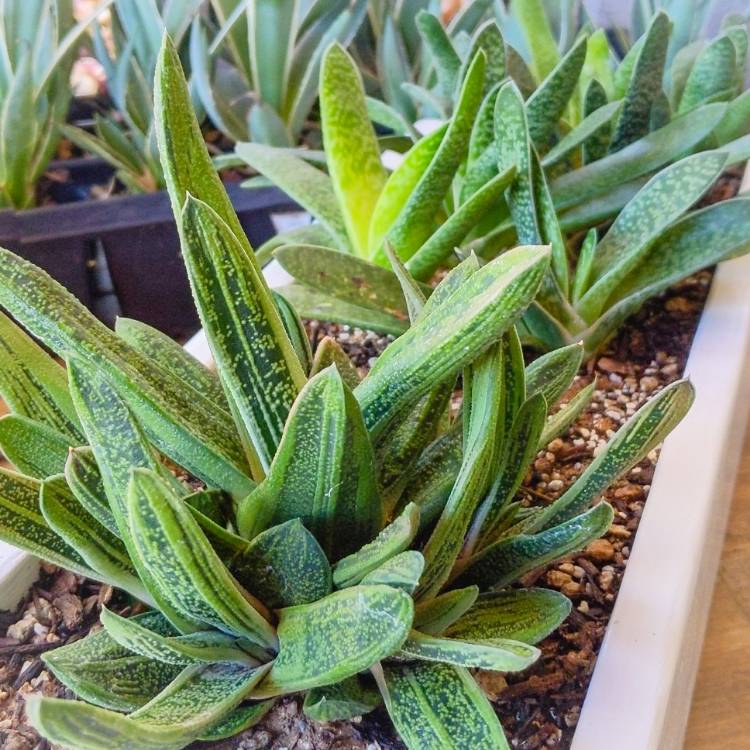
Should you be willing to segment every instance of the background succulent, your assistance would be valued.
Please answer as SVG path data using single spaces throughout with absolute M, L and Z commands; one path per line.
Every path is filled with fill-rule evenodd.
M 566 494 L 545 509 L 522 508 L 513 498 L 524 467 L 545 435 L 554 434 L 581 407 L 574 402 L 545 424 L 547 402 L 556 402 L 580 363 L 580 348 L 572 347 L 525 369 L 513 325 L 542 284 L 550 253 L 540 246 L 519 247 L 482 266 L 472 255 L 443 280 L 428 300 L 394 257 L 413 323 L 361 382 L 333 340 L 325 341 L 310 362 L 293 311 L 271 295 L 205 149 L 174 47 L 167 43 L 156 74 L 157 134 L 190 280 L 219 374 L 207 371 L 161 334 L 130 320 L 109 331 L 45 273 L 5 250 L 0 251 L 0 305 L 66 361 L 67 372 L 7 317 L 0 318 L 0 335 L 5 349 L 0 386 L 13 413 L 0 421 L 0 445 L 21 473 L 0 470 L 0 536 L 53 562 L 120 587 L 154 609 L 129 620 L 104 611 L 103 630 L 45 656 L 47 664 L 83 701 L 34 698 L 27 703 L 31 720 L 51 741 L 76 749 L 126 748 L 175 750 L 195 740 L 227 737 L 255 723 L 279 695 L 306 691 L 305 710 L 316 719 L 350 718 L 383 701 L 407 746 L 420 750 L 465 746 L 488 749 L 507 747 L 498 718 L 466 668 L 521 670 L 539 655 L 533 645 L 564 619 L 570 604 L 557 592 L 509 588 L 522 573 L 585 545 L 608 528 L 613 510 L 604 503 L 588 508 L 605 486 L 654 447 L 684 414 L 693 396 L 690 384 L 681 381 L 660 393 L 632 419 Z M 447 495 L 415 501 L 413 482 L 456 468 Z M 463 403 L 460 418 L 451 420 L 448 407 L 459 372 L 463 375 Z

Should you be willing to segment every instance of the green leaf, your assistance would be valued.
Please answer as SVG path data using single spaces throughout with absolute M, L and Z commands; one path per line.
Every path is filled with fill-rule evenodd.
M 491 210 L 496 209 L 505 189 L 509 186 L 516 176 L 516 168 L 512 166 L 495 176 L 466 200 L 432 235 L 415 253 L 408 261 L 406 266 L 416 279 L 423 280 L 429 279 L 435 271 L 451 254 L 461 242 Z
M 274 705 L 275 700 L 271 699 L 263 702 L 242 705 L 232 711 L 223 719 L 200 734 L 199 740 L 213 742 L 230 738 L 252 727 L 261 721 Z
M 365 576 L 362 580 L 362 585 L 385 585 L 402 590 L 409 594 L 413 593 L 417 586 L 425 564 L 424 557 L 419 551 L 407 550 L 396 555 Z
M 630 181 L 648 174 L 668 163 L 686 154 L 712 132 L 726 112 L 726 104 L 716 103 L 702 106 L 692 111 L 689 116 L 674 119 L 669 124 L 614 153 L 555 179 L 550 187 L 556 209 L 560 211 L 583 204 L 593 198 L 605 194 Z
M 422 9 L 416 16 L 416 24 L 420 34 L 434 64 L 437 77 L 439 90 L 444 97 L 452 97 L 461 65 L 461 61 L 443 26 L 437 16 Z
M 526 393 L 529 397 L 540 393 L 544 398 L 546 403 L 551 407 L 561 398 L 570 387 L 581 365 L 583 356 L 583 347 L 579 344 L 573 344 L 545 354 L 537 358 L 525 368 Z
M 301 319 L 291 304 L 280 294 L 274 291 L 272 295 L 276 305 L 286 333 L 289 338 L 304 374 L 309 373 L 312 362 L 312 352 L 307 332 Z
M 390 315 L 406 321 L 407 313 L 403 292 L 396 276 L 393 272 L 362 259 L 326 248 L 307 245 L 287 245 L 277 250 L 274 255 L 282 266 L 296 281 L 342 301 Z
M 453 583 L 457 586 L 478 585 L 481 590 L 498 589 L 508 585 L 530 571 L 581 549 L 605 533 L 613 519 L 613 510 L 607 503 L 601 503 L 590 510 L 536 534 L 519 534 L 494 543 L 473 557 Z
M 13 413 L 41 422 L 76 441 L 81 439 L 80 424 L 67 388 L 67 378 L 63 368 L 4 314 L 0 311 L 0 348 L 3 364 L 0 370 L 0 395 Z
M 115 535 L 97 522 L 80 504 L 70 490 L 63 475 L 57 475 L 42 482 L 39 502 L 40 510 L 51 530 L 78 552 L 90 568 L 97 572 L 94 577 L 123 589 L 142 601 L 150 603 L 151 599 L 139 579 L 123 542 Z
M 280 610 L 277 630 L 280 648 L 270 673 L 254 693 L 254 697 L 266 697 L 334 684 L 365 670 L 377 662 L 395 653 L 407 637 L 413 619 L 413 605 L 410 595 L 387 586 L 356 586 L 332 594 L 316 602 Z
M 384 250 L 395 276 L 397 277 L 404 298 L 406 302 L 407 310 L 410 322 L 414 322 L 421 312 L 426 302 L 426 295 L 422 290 L 419 284 L 409 272 L 401 260 L 395 253 L 390 244 L 387 241 L 384 245 Z
M 47 668 L 51 670 L 56 678 L 81 698 L 97 705 L 117 711 L 132 711 L 146 704 L 179 674 L 183 667 L 159 662 L 138 655 L 122 647 L 104 630 L 99 630 L 83 638 L 44 654 L 42 658 Z M 173 636 L 175 632 L 163 617 L 154 611 L 130 618 L 137 624 L 163 636 Z
M 369 256 L 374 257 L 379 249 L 388 231 L 404 210 L 404 206 L 433 160 L 446 134 L 447 124 L 420 139 L 407 151 L 399 165 L 395 168 L 384 185 L 372 214 L 368 244 Z
M 284 425 L 293 402 L 306 379 L 298 358 L 285 331 L 276 306 L 257 265 L 250 263 L 230 229 L 206 204 L 189 196 L 182 215 L 183 252 L 193 292 L 206 335 L 225 387 L 264 470 L 268 468 L 279 444 Z
M 254 537 L 243 552 L 229 563 L 230 568 L 239 581 L 246 581 L 253 586 L 253 593 L 268 606 L 276 609 L 315 601 L 329 594 L 332 587 L 330 566 L 319 544 L 298 518 L 296 518 L 266 530 Z
M 402 210 L 388 232 L 387 237 L 401 258 L 405 260 L 411 257 L 414 253 L 434 231 L 436 215 L 459 166 L 465 157 L 473 123 L 483 97 L 483 86 L 486 56 L 480 51 L 470 65 L 456 105 L 455 112 L 432 160 L 411 192 Z
M 50 529 L 39 508 L 39 498 L 41 485 L 38 480 L 0 468 L 0 539 L 52 563 L 56 564 L 82 575 L 96 578 L 97 574 L 77 551 Z
M 65 464 L 64 471 L 67 483 L 78 501 L 99 523 L 111 532 L 119 536 L 121 532 L 118 526 L 108 501 L 102 477 L 91 447 L 85 446 L 70 450 Z
M 452 638 L 475 640 L 502 639 L 511 639 L 535 645 L 553 632 L 566 618 L 571 610 L 571 604 L 567 597 L 551 589 L 537 589 L 513 589 L 505 591 L 482 594 L 471 609 L 447 629 L 446 634 Z
M 535 662 L 540 654 L 539 650 L 522 642 L 501 638 L 495 638 L 476 642 L 428 635 L 413 630 L 402 647 L 399 655 L 409 659 L 450 664 L 457 666 L 507 672 L 522 671 Z
M 320 93 L 321 125 L 329 172 L 352 246 L 358 255 L 366 256 L 370 221 L 379 195 L 386 181 L 386 173 L 381 161 L 376 136 L 368 117 L 362 80 L 354 63 L 342 47 L 337 44 L 330 47 L 323 58 L 320 81 Z
M 33 334 L 66 359 L 76 357 L 101 370 L 101 374 L 112 382 L 156 445 L 168 456 L 197 476 L 216 486 L 246 494 L 250 485 L 240 445 L 229 414 L 195 392 L 186 390 L 179 379 L 134 350 L 99 321 L 61 286 L 37 267 L 0 248 L 0 302 Z
M 608 298 L 620 283 L 642 260 L 654 239 L 685 212 L 703 195 L 719 176 L 726 162 L 726 154 L 709 151 L 690 156 L 663 170 L 650 180 L 626 206 L 595 250 L 592 269 L 593 282 L 576 307 L 587 321 L 593 321 L 601 312 Z
M 225 396 L 217 375 L 193 357 L 178 343 L 162 332 L 138 320 L 118 317 L 115 328 L 117 334 L 135 349 L 165 369 L 170 371 L 180 378 L 185 387 L 190 387 L 223 408 L 228 409 Z
M 269 509 L 270 522 L 276 524 L 297 518 L 312 532 L 329 557 L 334 560 L 356 549 L 373 536 L 382 526 L 383 512 L 375 480 L 372 449 L 358 405 L 351 392 L 344 384 L 335 367 L 330 367 L 309 381 L 294 404 L 279 447 L 266 480 L 256 491 Z M 238 524 L 242 534 L 248 536 L 245 505 L 238 510 Z
M 585 509 L 618 477 L 630 469 L 662 442 L 688 411 L 694 399 L 694 389 L 689 381 L 681 380 L 669 385 L 646 403 L 617 432 L 607 445 L 606 449 L 595 458 L 576 482 L 557 500 L 545 509 L 536 517 L 533 525 L 533 529 L 547 529 L 571 518 Z
M 595 251 L 598 243 L 598 235 L 596 227 L 592 227 L 587 233 L 581 245 L 575 267 L 575 271 L 571 296 L 572 303 L 576 304 L 588 289 L 590 285 Z
M 344 588 L 352 586 L 358 583 L 368 574 L 382 566 L 389 560 L 406 550 L 416 536 L 419 526 L 419 508 L 413 504 L 409 504 L 396 519 L 384 528 L 373 541 L 365 545 L 356 552 L 338 561 L 333 570 L 333 583 L 338 588 Z
M 370 433 L 375 436 L 386 427 L 395 414 L 472 361 L 501 336 L 530 302 L 538 289 L 547 265 L 548 252 L 545 248 L 521 247 L 502 255 L 471 275 L 465 283 L 444 302 L 425 315 L 381 355 L 367 377 L 355 391 Z
M 613 127 L 613 123 L 609 122 L 588 138 L 583 145 L 583 163 L 588 164 L 606 156 L 608 151 Z M 592 116 L 595 112 L 608 104 L 607 92 L 598 80 L 592 80 L 584 94 L 584 113 L 587 119 Z M 620 101 L 616 114 L 621 113 L 622 102 Z
M 554 132 L 576 88 L 586 55 L 586 38 L 582 36 L 541 83 L 526 103 L 530 137 L 537 147 L 543 147 Z
M 679 101 L 677 112 L 682 114 L 691 110 L 702 103 L 724 99 L 731 99 L 736 79 L 736 49 L 731 37 L 723 35 L 713 41 L 703 49 L 696 59 L 687 79 Z
M 610 147 L 610 152 L 615 152 L 648 134 L 650 110 L 654 101 L 661 91 L 668 43 L 671 30 L 671 22 L 667 14 L 660 11 L 653 18 L 635 58 L 632 72 L 624 99 L 623 107 L 617 122 Z
M 0 449 L 8 461 L 21 473 L 41 479 L 63 471 L 70 446 L 70 439 L 45 423 L 36 421 L 27 417 L 9 413 L 0 419 Z
M 265 647 L 275 645 L 276 639 L 263 607 L 239 587 L 207 540 L 194 518 L 183 502 L 164 481 L 153 472 L 143 469 L 135 469 L 132 474 L 128 497 L 130 523 L 135 544 L 143 563 L 161 594 L 183 617 L 197 625 L 208 624 L 230 634 L 243 636 Z
M 461 589 L 456 589 L 445 592 L 432 599 L 418 603 L 415 610 L 414 628 L 423 633 L 434 635 L 440 635 L 472 608 L 479 594 L 479 589 L 475 585 Z
M 318 722 L 345 721 L 368 713 L 375 709 L 381 702 L 380 693 L 364 683 L 361 677 L 355 676 L 340 683 L 321 688 L 314 688 L 306 694 L 303 706 L 303 711 L 308 718 Z
M 488 92 L 506 77 L 506 59 L 505 43 L 500 28 L 494 20 L 488 19 L 474 32 L 468 52 L 464 57 L 464 61 L 456 82 L 463 81 L 467 70 L 477 51 L 481 50 L 485 53 L 487 60 L 484 91 Z
M 360 382 L 359 373 L 349 357 L 338 342 L 330 336 L 324 336 L 317 345 L 310 371 L 311 378 L 331 365 L 336 367 L 343 381 L 350 389 L 354 389 Z
M 466 669 L 448 664 L 417 663 L 405 665 L 383 665 L 384 679 L 380 686 L 388 712 L 400 736 L 411 750 L 509 750 L 501 725 L 489 701 Z
M 155 661 L 167 664 L 182 666 L 203 662 L 222 662 L 239 663 L 251 668 L 258 666 L 258 662 L 238 646 L 237 641 L 230 636 L 216 631 L 199 632 L 186 635 L 165 635 L 169 630 L 167 622 L 161 632 L 148 628 L 138 622 L 137 618 L 122 617 L 103 607 L 101 614 L 101 622 L 110 638 L 126 650 Z
M 511 13 L 519 21 L 526 43 L 530 50 L 533 72 L 537 81 L 541 81 L 549 75 L 558 63 L 560 57 L 557 47 L 542 0 L 514 0 L 511 4 Z
M 256 143 L 238 143 L 235 148 L 235 153 L 251 167 L 267 177 L 297 203 L 312 214 L 331 235 L 339 250 L 349 251 L 351 247 L 344 218 L 338 203 L 331 178 L 320 170 L 308 164 L 302 159 L 279 149 Z
M 300 316 L 323 321 L 344 324 L 388 335 L 399 336 L 409 327 L 405 316 L 400 317 L 384 312 L 354 304 L 332 297 L 328 294 L 319 290 L 299 284 L 293 283 L 279 289 L 279 291 L 293 306 Z
M 188 667 L 166 688 L 148 704 L 127 716 L 83 703 L 51 698 L 36 698 L 26 705 L 31 723 L 47 738 L 65 747 L 80 750 L 109 750 L 113 745 L 124 750 L 178 750 L 198 737 L 239 704 L 252 688 L 265 673 L 265 669 L 250 670 L 234 664 L 216 664 L 206 666 L 198 665 Z M 81 734 L 81 727 L 85 727 L 85 734 Z
M 548 419 L 544 426 L 536 450 L 542 450 L 554 439 L 564 433 L 583 412 L 590 403 L 596 388 L 596 383 L 592 382 L 577 393 L 553 415 Z

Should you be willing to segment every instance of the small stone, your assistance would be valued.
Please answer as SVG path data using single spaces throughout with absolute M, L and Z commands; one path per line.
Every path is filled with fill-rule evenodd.
M 32 750 L 33 744 L 31 740 L 19 732 L 11 731 L 7 733 L 3 746 L 3 750 Z
M 673 363 L 663 366 L 660 370 L 662 374 L 669 377 L 676 376 L 679 374 L 679 367 L 677 363 Z
M 80 597 L 70 593 L 66 593 L 54 599 L 53 604 L 61 613 L 65 627 L 70 631 L 74 630 L 81 624 L 83 617 L 83 606 Z
M 670 299 L 665 303 L 665 309 L 669 312 L 688 313 L 692 312 L 695 308 L 694 304 L 684 297 L 678 296 Z
M 20 643 L 24 643 L 32 637 L 34 631 L 34 627 L 37 623 L 36 619 L 28 613 L 20 620 L 9 626 L 6 633 L 7 637 L 15 639 Z
M 552 440 L 548 446 L 548 451 L 554 454 L 560 451 L 564 446 L 563 440 L 558 437 Z
M 618 373 L 623 374 L 627 373 L 627 366 L 620 361 L 609 357 L 601 357 L 597 362 L 598 368 L 608 373 Z
M 559 570 L 551 570 L 547 572 L 546 578 L 549 584 L 555 588 L 561 589 L 565 585 L 573 582 L 570 575 Z
M 601 562 L 613 560 L 615 551 L 613 545 L 606 539 L 603 538 L 592 541 L 586 548 L 584 554 L 594 560 Z
M 642 498 L 644 494 L 643 488 L 638 485 L 629 484 L 618 488 L 614 491 L 614 497 L 618 499 L 633 500 Z
M 557 492 L 562 490 L 564 486 L 562 480 L 558 479 L 553 479 L 547 484 L 547 489 L 553 492 Z
M 631 537 L 631 532 L 627 530 L 625 526 L 618 524 L 612 524 L 608 530 L 608 534 L 616 538 L 621 539 L 627 539 Z

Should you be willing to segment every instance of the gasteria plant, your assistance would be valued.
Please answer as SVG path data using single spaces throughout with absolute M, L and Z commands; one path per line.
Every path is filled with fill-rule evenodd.
M 578 407 L 572 400 L 554 425 L 544 424 L 547 403 L 556 401 L 580 362 L 580 350 L 567 349 L 525 370 L 512 324 L 536 294 L 548 264 L 546 247 L 520 247 L 483 266 L 471 256 L 446 277 L 426 302 L 399 262 L 395 264 L 410 303 L 413 324 L 362 381 L 333 340 L 323 342 L 311 364 L 299 343 L 298 321 L 270 292 L 205 149 L 175 50 L 167 41 L 157 70 L 156 103 L 159 143 L 191 284 L 217 367 L 218 378 L 192 360 L 176 345 L 142 324 L 122 320 L 116 333 L 107 329 L 43 272 L 5 250 L 0 251 L 0 305 L 67 362 L 67 372 L 6 317 L 0 318 L 0 338 L 6 353 L 0 369 L 0 388 L 13 413 L 0 421 L 0 444 L 20 473 L 0 469 L 0 533 L 4 539 L 85 575 L 117 585 L 154 608 L 130 620 L 105 610 L 101 631 L 46 655 L 46 664 L 83 702 L 31 697 L 26 707 L 33 724 L 51 741 L 75 750 L 176 750 L 196 740 L 228 737 L 257 721 L 279 695 L 304 691 L 307 715 L 323 721 L 360 715 L 382 701 L 411 750 L 468 747 L 484 750 L 508 748 L 498 718 L 467 669 L 519 670 L 538 658 L 534 644 L 562 622 L 571 605 L 555 591 L 508 588 L 524 572 L 578 549 L 607 530 L 613 511 L 604 502 L 587 509 L 608 483 L 658 443 L 689 407 L 693 389 L 683 381 L 662 392 L 632 419 L 567 493 L 542 511 L 522 507 L 512 500 L 525 467 L 544 434 L 561 428 Z M 453 425 L 445 415 L 459 371 L 463 371 L 463 416 Z M 446 467 L 444 454 L 458 462 L 446 498 L 429 491 Z M 201 490 L 184 483 L 186 474 L 202 482 Z
M 108 91 L 114 105 L 113 111 L 95 115 L 93 133 L 78 127 L 64 125 L 61 132 L 83 150 L 98 156 L 114 167 L 118 178 L 128 190 L 134 193 L 152 192 L 165 188 L 164 177 L 160 166 L 155 134 L 153 95 L 154 73 L 162 37 L 166 31 L 178 46 L 189 30 L 193 18 L 202 5 L 202 0 L 170 0 L 157 3 L 138 0 L 117 0 L 105 33 L 100 22 L 93 24 L 92 38 L 95 54 L 106 74 Z
M 90 19 L 74 24 L 71 3 L 61 0 L 5 0 L 0 21 L 0 207 L 29 208 L 36 203 L 36 186 L 54 154 L 59 140 L 59 125 L 65 121 L 71 96 L 69 77 L 75 54 L 75 45 Z M 99 9 L 108 6 L 113 0 L 104 0 Z
M 279 146 L 297 146 L 306 127 L 317 96 L 317 76 L 323 52 L 332 41 L 339 41 L 346 46 L 354 36 L 365 15 L 367 0 L 317 0 L 311 3 L 299 3 L 293 0 L 210 0 L 218 26 L 209 30 L 201 23 L 196 23 L 191 33 L 190 54 L 195 89 L 205 110 L 215 125 L 233 142 L 249 140 Z

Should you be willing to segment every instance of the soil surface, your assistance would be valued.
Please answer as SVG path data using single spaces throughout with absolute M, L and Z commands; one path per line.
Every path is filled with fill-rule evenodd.
M 489 695 L 514 749 L 569 748 L 580 711 L 648 494 L 658 454 L 657 449 L 602 496 L 615 508 L 615 520 L 606 535 L 579 554 L 526 575 L 521 584 L 555 588 L 571 598 L 574 610 L 558 631 L 539 644 L 543 656 L 525 672 L 506 675 L 478 670 L 475 676 Z M 712 272 L 704 271 L 686 280 L 651 301 L 623 327 L 605 351 L 580 372 L 566 400 L 594 379 L 597 387 L 591 405 L 567 433 L 538 454 L 520 492 L 527 504 L 548 504 L 565 492 L 616 431 L 648 398 L 683 374 L 690 346 L 710 285 Z M 0 746 L 6 750 L 45 750 L 51 746 L 24 722 L 23 697 L 34 692 L 63 697 L 74 697 L 45 670 L 39 656 L 46 650 L 84 636 L 96 624 L 102 604 L 126 614 L 130 611 L 111 589 L 45 564 L 41 578 L 15 613 L 0 613 L 0 679 Z M 281 700 L 259 725 L 231 739 L 213 744 L 197 743 L 192 747 L 219 750 L 400 750 L 405 747 L 396 736 L 382 708 L 354 722 L 320 725 L 307 720 L 296 697 Z M 310 321 L 306 324 L 313 346 L 325 335 L 335 336 L 363 374 L 392 339 L 358 329 Z M 710 203 L 736 194 L 738 180 L 732 175 L 718 184 Z

